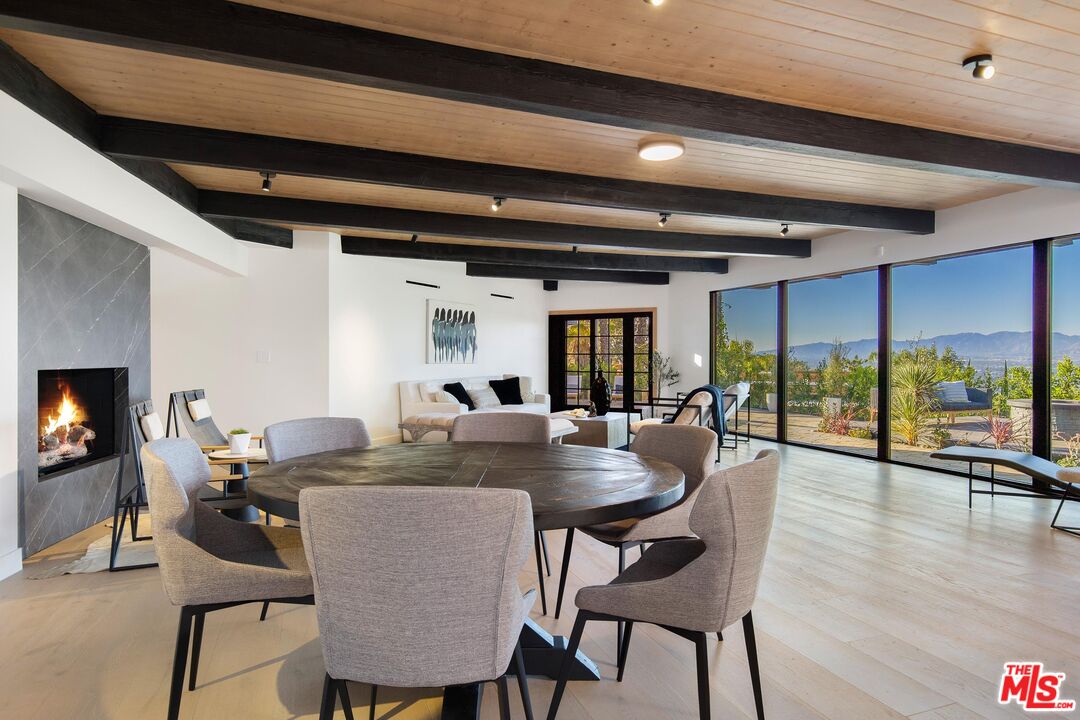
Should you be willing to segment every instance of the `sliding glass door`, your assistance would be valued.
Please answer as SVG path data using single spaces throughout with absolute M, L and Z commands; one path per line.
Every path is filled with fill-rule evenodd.
M 649 404 L 652 397 L 651 359 L 653 349 L 652 312 L 632 312 L 576 315 L 551 315 L 549 325 L 549 387 L 552 393 L 552 409 L 588 408 L 592 401 L 591 385 L 598 372 L 603 375 L 611 388 L 613 410 L 622 411 Z
M 711 382 L 724 388 L 738 382 L 750 383 L 749 413 L 750 434 L 775 439 L 777 431 L 777 359 L 776 348 L 777 330 L 777 285 L 767 285 L 712 293 L 712 349 Z M 740 426 L 739 433 L 746 429 Z
M 872 456 L 877 454 L 878 387 L 877 344 L 877 271 L 867 271 L 788 283 L 787 394 L 786 437 L 790 441 Z

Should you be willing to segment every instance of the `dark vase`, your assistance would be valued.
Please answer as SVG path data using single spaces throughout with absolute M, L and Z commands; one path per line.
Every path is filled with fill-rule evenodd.
M 591 397 L 596 409 L 596 416 L 605 416 L 611 407 L 611 388 L 606 378 L 603 373 L 598 371 L 596 376 L 591 385 Z

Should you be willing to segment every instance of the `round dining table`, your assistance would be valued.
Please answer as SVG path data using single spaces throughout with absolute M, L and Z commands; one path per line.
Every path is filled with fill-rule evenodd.
M 530 494 L 536 530 L 567 529 L 568 535 L 581 526 L 613 522 L 659 512 L 677 503 L 684 494 L 684 477 L 681 469 L 664 461 L 623 451 L 590 447 L 549 444 L 465 442 L 459 443 L 407 443 L 359 449 L 346 449 L 301 456 L 268 465 L 253 472 L 248 480 L 248 497 L 255 506 L 272 515 L 299 520 L 299 495 L 304 488 L 334 486 L 430 486 L 522 489 Z M 549 634 L 529 618 L 522 630 L 521 641 L 527 674 L 557 678 L 567 648 L 567 638 Z M 478 717 L 480 686 L 449 687 L 444 691 L 443 717 Z M 579 650 L 575 658 L 570 679 L 599 680 L 598 667 Z M 560 585 L 565 582 L 565 563 Z

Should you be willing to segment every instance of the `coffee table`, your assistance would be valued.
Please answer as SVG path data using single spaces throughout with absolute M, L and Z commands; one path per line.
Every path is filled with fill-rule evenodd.
M 628 428 L 629 418 L 627 413 L 609 411 L 605 416 L 578 417 L 562 412 L 551 414 L 552 419 L 569 420 L 578 430 L 577 434 L 563 438 L 563 444 L 618 449 L 627 445 L 629 436 Z

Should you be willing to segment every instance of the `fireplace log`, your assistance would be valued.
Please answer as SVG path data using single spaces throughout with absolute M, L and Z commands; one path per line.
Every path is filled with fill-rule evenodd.
M 55 434 L 47 434 L 42 439 L 42 444 L 44 445 L 44 449 L 53 450 L 59 447 L 60 443 L 59 439 L 57 438 Z
M 81 444 L 87 441 L 95 439 L 96 435 L 93 430 L 81 425 L 77 425 L 68 429 L 67 436 L 67 442 L 70 444 Z

